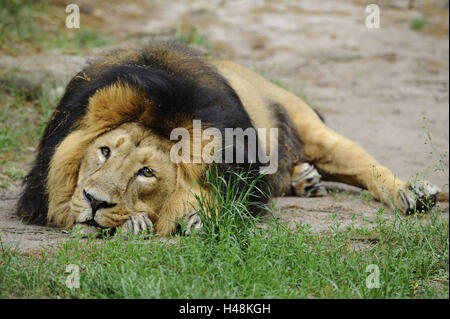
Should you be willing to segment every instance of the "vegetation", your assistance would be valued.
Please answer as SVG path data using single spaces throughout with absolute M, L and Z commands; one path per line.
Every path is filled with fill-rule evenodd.
M 425 27 L 426 23 L 426 19 L 422 18 L 415 18 L 410 21 L 410 25 L 411 29 L 417 30 L 421 30 Z
M 212 48 L 212 46 L 209 42 L 206 36 L 205 36 L 199 32 L 197 27 L 193 27 L 188 30 L 184 30 L 180 24 L 176 29 L 174 36 L 175 40 L 188 45 L 199 48 L 199 47 Z
M 111 41 L 88 26 L 78 29 L 68 29 L 65 25 L 66 14 L 64 8 L 55 9 L 48 6 L 46 2 L 27 0 L 0 0 L 0 50 L 13 54 L 24 50 L 31 51 L 37 51 L 57 48 L 68 51 L 70 53 L 78 53 L 82 50 L 106 45 Z
M 34 152 L 32 151 L 37 144 L 38 139 L 42 135 L 45 125 L 53 110 L 54 106 L 54 102 L 43 88 L 39 87 L 31 91 L 21 89 L 12 76 L 0 83 L 0 187 L 8 187 L 9 183 L 21 179 L 25 176 L 25 171 L 22 162 L 31 162 Z
M 290 298 L 449 298 L 449 219 L 443 219 L 438 206 L 428 215 L 417 215 L 406 218 L 397 214 L 394 221 L 387 219 L 381 209 L 374 227 L 352 227 L 343 229 L 336 219 L 326 234 L 313 232 L 310 226 L 303 224 L 289 225 L 279 222 L 275 217 L 264 223 L 248 211 L 255 206 L 248 192 L 240 192 L 235 180 L 212 169 L 207 176 L 207 182 L 213 194 L 212 199 L 197 196 L 204 229 L 191 236 L 175 235 L 168 239 L 137 236 L 127 239 L 123 237 L 105 235 L 104 239 L 84 238 L 75 230 L 70 238 L 57 248 L 22 255 L 6 243 L 0 230 L 0 298 Z M 27 168 L 24 163 L 32 162 L 38 140 L 57 102 L 43 87 L 23 90 L 13 74 L 0 79 L 0 186 L 5 188 L 23 178 Z M 78 30 L 68 30 L 63 25 L 65 18 L 52 19 L 53 11 L 44 1 L 20 0 L 0 0 L 0 51 L 10 53 L 32 50 L 46 50 L 56 48 L 72 53 L 107 44 L 111 40 L 88 26 Z M 196 28 L 184 29 L 177 27 L 174 37 L 178 40 L 193 46 L 211 48 L 210 41 Z M 72 273 L 71 269 L 79 269 L 80 288 L 69 288 L 66 282 Z M 432 20 L 419 19 L 410 23 L 411 29 L 420 30 L 431 27 Z M 248 182 L 249 190 L 258 193 L 257 186 L 242 172 L 237 174 L 239 181 Z M 371 201 L 371 195 L 363 191 L 358 198 L 364 203 Z M 447 172 L 441 156 L 440 163 L 434 169 Z M 286 89 L 290 89 L 278 79 L 272 78 L 273 82 Z M 340 193 L 337 189 L 331 192 L 337 201 Z M 431 136 L 427 133 L 427 141 L 432 145 Z M 305 95 L 297 91 L 297 95 L 306 100 Z M 379 270 L 379 286 L 375 283 Z
M 21 255 L 2 244 L 0 258 L 0 297 L 65 298 L 448 298 L 449 246 L 449 223 L 435 210 L 426 223 L 420 218 L 396 218 L 395 223 L 388 223 L 380 209 L 375 228 L 354 228 L 342 229 L 338 223 L 333 224 L 327 234 L 313 233 L 308 225 L 297 224 L 294 229 L 273 219 L 264 227 L 258 227 L 258 219 L 245 212 L 251 203 L 248 196 L 238 193 L 235 182 L 211 171 L 207 179 L 214 194 L 211 202 L 199 195 L 205 229 L 191 236 L 175 236 L 168 241 L 155 237 L 148 239 L 138 236 L 126 240 L 121 236 L 108 237 L 103 240 L 92 238 L 82 239 L 77 232 L 57 249 L 30 256 Z M 75 269 L 79 270 L 79 288 L 69 288 L 66 284 Z M 214 207 L 218 207 L 218 215 L 209 214 Z M 228 191 L 222 196 L 222 185 Z
M 213 195 L 210 200 L 198 195 L 204 229 L 192 236 L 177 235 L 165 240 L 155 237 L 148 239 L 138 236 L 126 240 L 118 235 L 101 240 L 94 238 L 83 238 L 76 232 L 58 248 L 29 255 L 22 255 L 0 239 L 0 298 L 258 298 L 448 298 L 449 248 L 449 221 L 442 218 L 438 208 L 431 213 L 428 220 L 421 215 L 406 218 L 397 216 L 394 222 L 388 221 L 381 210 L 374 228 L 343 228 L 335 221 L 328 233 L 314 233 L 309 225 L 297 224 L 294 229 L 274 218 L 261 227 L 259 218 L 249 215 L 249 209 L 255 205 L 248 193 L 238 191 L 236 180 L 211 170 L 206 178 Z M 29 162 L 30 151 L 26 148 L 34 147 L 55 104 L 43 89 L 38 88 L 31 92 L 19 89 L 17 83 L 11 80 L 0 85 L 0 155 L 3 183 L 20 180 L 25 172 L 19 164 L 23 161 Z M 66 270 L 70 264 L 80 269 L 80 288 L 67 288 L 66 281 L 69 275 Z M 368 288 L 367 283 L 374 269 L 379 269 L 379 288 Z M 364 202 L 370 200 L 370 195 L 361 192 L 360 199 Z M 237 180 L 248 181 L 247 175 L 240 173 Z M 257 193 L 256 183 L 250 183 L 249 189 Z

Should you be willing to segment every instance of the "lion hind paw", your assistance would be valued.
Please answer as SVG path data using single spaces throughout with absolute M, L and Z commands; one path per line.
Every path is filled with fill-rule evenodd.
M 321 182 L 321 176 L 315 168 L 311 164 L 307 163 L 302 163 L 294 168 L 294 171 L 291 180 L 291 184 L 293 188 L 296 195 L 302 197 L 313 197 L 326 196 L 327 192 L 325 186 Z
M 405 189 L 399 189 L 400 207 L 404 214 L 411 214 L 417 212 L 424 212 L 428 211 L 436 204 L 438 195 L 440 191 L 440 189 L 434 185 L 426 181 L 417 181 L 417 182 L 410 184 L 409 183 Z

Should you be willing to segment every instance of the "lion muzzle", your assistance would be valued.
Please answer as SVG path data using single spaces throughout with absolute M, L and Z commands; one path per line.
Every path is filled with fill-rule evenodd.
M 88 202 L 92 210 L 92 215 L 94 219 L 96 213 L 99 209 L 106 208 L 110 208 L 116 206 L 116 204 L 114 203 L 110 203 L 106 200 L 102 199 L 100 196 L 96 196 L 91 193 L 90 193 L 85 190 L 83 190 L 83 195 L 84 199 Z

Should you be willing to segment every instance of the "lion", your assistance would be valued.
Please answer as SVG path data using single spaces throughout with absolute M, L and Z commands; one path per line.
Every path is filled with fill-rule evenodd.
M 40 140 L 37 157 L 32 168 L 24 180 L 24 190 L 18 203 L 17 214 L 32 223 L 44 224 L 63 229 L 69 229 L 79 224 L 103 228 L 121 228 L 127 232 L 136 233 L 145 231 L 164 236 L 174 233 L 180 220 L 186 220 L 189 227 L 202 228 L 194 196 L 209 191 L 205 184 L 205 173 L 215 162 L 195 161 L 190 154 L 189 161 L 174 162 L 169 154 L 178 141 L 171 138 L 171 132 L 178 127 L 193 133 L 194 120 L 202 121 L 203 129 L 214 128 L 223 133 L 227 128 L 258 129 L 277 128 L 277 139 L 257 134 L 257 143 L 266 150 L 273 146 L 278 150 L 277 157 L 269 160 L 278 162 L 276 172 L 264 175 L 263 180 L 268 195 L 256 199 L 267 203 L 268 198 L 288 194 L 307 197 L 327 195 L 323 180 L 340 182 L 367 189 L 374 199 L 390 204 L 406 214 L 431 208 L 442 193 L 437 187 L 425 181 L 411 183 L 400 180 L 386 167 L 380 164 L 360 146 L 326 126 L 320 114 L 295 95 L 277 86 L 251 70 L 230 61 L 206 59 L 192 49 L 176 43 L 153 43 L 139 50 L 118 50 L 105 54 L 91 62 L 70 81 Z M 220 162 L 216 163 L 223 173 L 243 168 L 250 171 L 260 170 L 267 163 L 251 157 L 246 145 L 232 144 L 234 151 L 244 150 L 244 161 Z M 201 148 L 205 148 L 206 141 L 200 141 Z

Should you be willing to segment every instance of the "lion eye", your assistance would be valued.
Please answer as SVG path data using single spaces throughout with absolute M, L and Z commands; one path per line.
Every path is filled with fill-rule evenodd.
M 111 151 L 109 147 L 104 146 L 100 148 L 100 150 L 103 156 L 107 159 L 110 157 Z
M 145 167 L 141 169 L 138 172 L 139 175 L 146 177 L 154 177 L 155 175 L 152 169 L 148 168 L 149 167 Z

